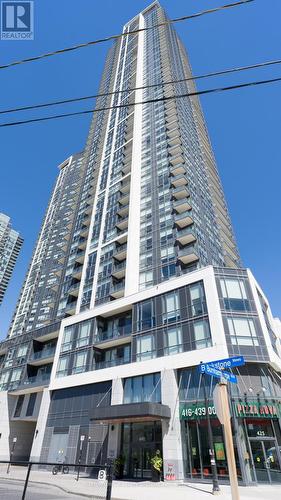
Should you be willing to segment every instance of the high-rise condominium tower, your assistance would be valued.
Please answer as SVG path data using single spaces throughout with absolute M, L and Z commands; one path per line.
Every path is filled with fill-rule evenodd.
M 13 271 L 20 249 L 22 245 L 23 241 L 18 232 L 11 228 L 10 217 L 0 212 L 0 305 L 2 301 L 7 287 Z
M 80 454 L 80 435 L 86 436 L 82 460 L 102 463 L 121 454 L 124 458 L 124 476 L 150 478 L 150 458 L 157 448 L 164 456 L 164 478 L 211 478 L 209 452 L 206 440 L 206 411 L 211 412 L 221 476 L 228 477 L 222 429 L 217 419 L 211 398 L 215 381 L 210 378 L 206 383 L 210 404 L 204 407 L 202 384 L 197 365 L 202 361 L 244 355 L 248 364 L 237 371 L 238 385 L 232 393 L 236 430 L 237 462 L 245 485 L 258 479 L 259 470 L 254 461 L 246 463 L 245 456 L 255 456 L 251 424 L 261 427 L 262 433 L 269 424 L 272 432 L 271 448 L 278 448 L 280 406 L 276 402 L 280 396 L 280 339 L 266 299 L 249 270 L 242 269 L 221 185 L 198 98 L 185 96 L 195 90 L 186 52 L 173 27 L 162 22 L 168 19 L 157 1 L 125 25 L 123 34 L 109 50 L 99 89 L 97 104 L 84 151 L 71 157 L 62 164 L 7 339 L 0 346 L 2 358 L 1 392 L 3 417 L 9 430 L 0 440 L 0 456 L 6 456 L 14 436 L 18 437 L 15 455 L 19 457 L 55 461 L 58 449 L 63 449 L 70 463 Z M 244 403 L 250 396 L 257 411 L 253 416 Z M 269 422 L 262 418 L 266 411 L 271 412 Z M 281 477 L 280 457 L 278 453 L 278 473 Z

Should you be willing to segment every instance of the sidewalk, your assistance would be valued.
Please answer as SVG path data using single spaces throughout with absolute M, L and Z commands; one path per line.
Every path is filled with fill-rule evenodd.
M 157 500 L 157 497 L 163 500 L 205 500 L 211 499 L 212 484 L 168 482 L 162 483 L 113 481 L 112 494 L 112 500 Z M 32 471 L 30 477 L 30 482 L 50 485 L 55 486 L 70 494 L 77 495 L 91 499 L 100 497 L 105 500 L 106 484 L 93 479 L 81 477 L 78 482 L 75 479 L 76 476 L 71 474 L 53 476 L 51 472 L 41 471 Z M 264 500 L 268 498 L 271 500 L 280 500 L 281 496 L 281 485 L 260 485 L 256 487 L 239 487 L 241 500 Z M 23 482 L 26 475 L 26 468 L 12 466 L 9 474 L 6 474 L 6 467 L 0 466 L 0 482 L 3 487 L 5 480 L 17 480 Z M 231 500 L 231 496 L 230 487 L 225 485 L 221 487 L 221 492 L 217 499 L 224 500 Z

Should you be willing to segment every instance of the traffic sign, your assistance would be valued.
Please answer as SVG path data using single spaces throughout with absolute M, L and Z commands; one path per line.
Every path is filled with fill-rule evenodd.
M 216 368 L 207 363 L 208 364 L 202 364 L 200 365 L 200 369 L 201 373 L 205 373 L 211 376 L 213 376 L 220 379 L 224 379 L 229 382 L 236 383 L 237 383 L 237 377 L 231 373 L 225 371 L 219 370 Z
M 245 364 L 245 360 L 243 356 L 235 356 L 237 357 L 232 357 L 224 359 L 212 361 L 205 363 L 201 363 L 200 367 L 203 367 L 207 365 L 211 366 L 219 370 L 229 369 L 237 366 L 241 366 Z M 201 368 L 201 373 L 203 373 L 205 368 Z

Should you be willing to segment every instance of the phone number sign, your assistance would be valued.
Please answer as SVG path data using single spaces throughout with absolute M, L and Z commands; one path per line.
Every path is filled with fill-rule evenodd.
M 191 420 L 200 419 L 206 418 L 208 412 L 209 416 L 212 417 L 216 417 L 216 413 L 214 405 L 211 404 L 206 407 L 205 404 L 196 403 L 192 403 L 190 404 L 182 404 L 181 403 L 179 413 L 180 411 L 180 420 Z

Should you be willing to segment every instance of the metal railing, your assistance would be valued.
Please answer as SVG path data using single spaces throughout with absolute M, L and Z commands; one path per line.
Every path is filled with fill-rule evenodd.
M 49 472 L 54 476 L 58 474 L 69 474 L 70 478 L 68 482 L 68 490 L 72 481 L 78 481 L 82 478 L 81 471 L 88 470 L 87 478 L 91 479 L 91 486 L 93 493 L 93 497 L 102 500 L 111 500 L 113 473 L 113 468 L 112 464 L 91 465 L 78 462 L 74 463 L 58 462 L 38 462 L 9 460 L 11 461 L 0 460 L 0 464 L 7 465 L 6 474 L 10 475 L 13 468 L 18 466 L 21 473 L 20 478 L 15 478 L 15 481 L 24 483 L 21 498 L 21 500 L 25 500 L 29 483 L 30 482 L 40 485 L 41 480 L 38 476 L 38 481 L 31 481 L 30 476 L 32 469 L 38 473 Z M 47 483 L 51 487 L 56 487 L 54 480 Z M 27 468 L 25 478 L 22 472 L 24 467 Z M 9 478 L 13 481 L 13 476 Z M 44 481 L 46 484 L 46 480 L 44 477 Z

